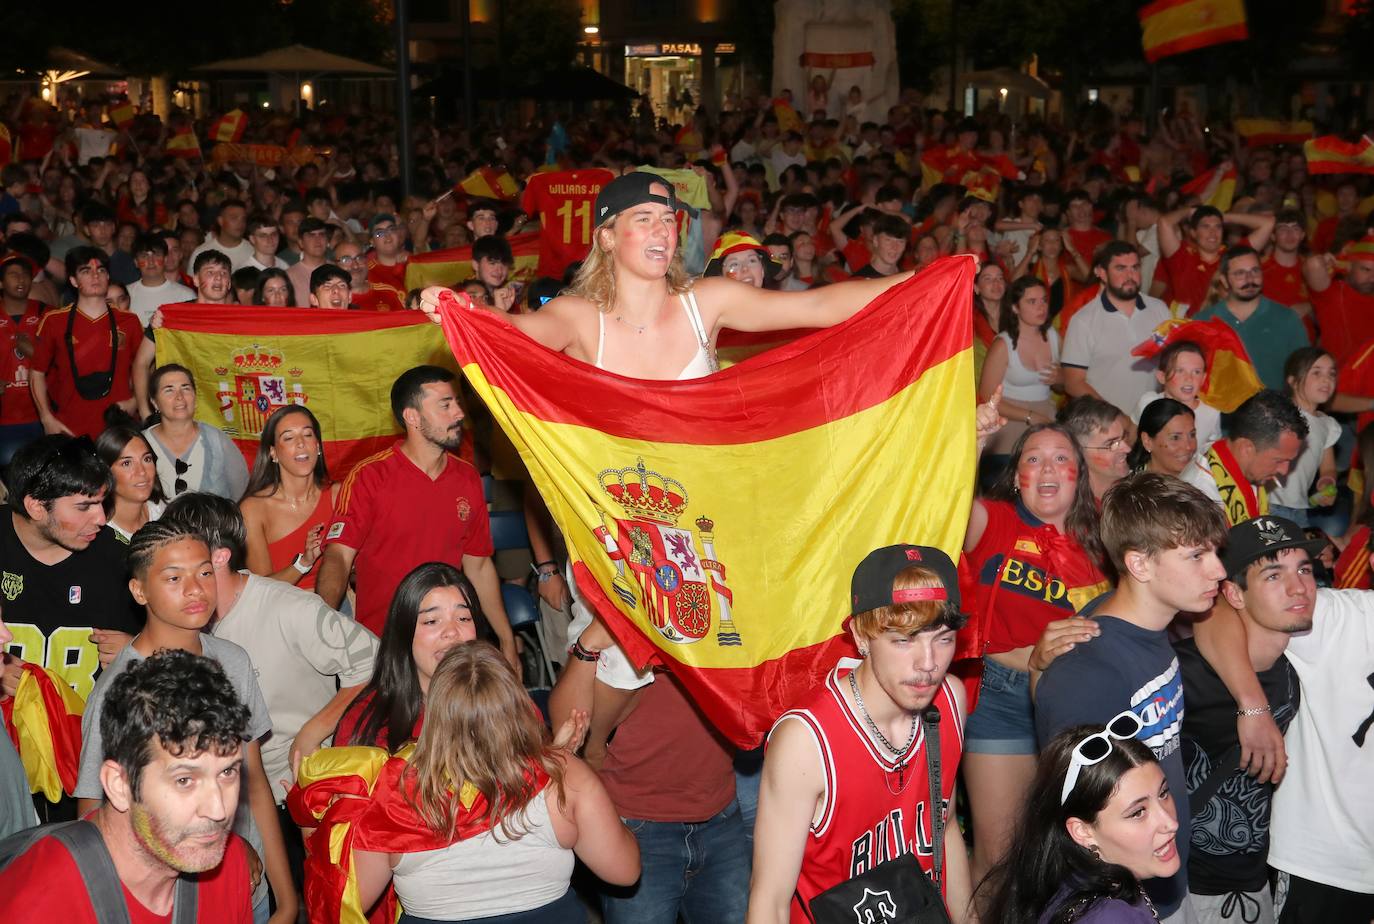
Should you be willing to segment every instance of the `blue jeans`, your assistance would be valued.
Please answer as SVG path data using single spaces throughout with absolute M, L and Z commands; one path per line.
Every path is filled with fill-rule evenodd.
M 751 856 L 737 802 L 733 801 L 723 811 L 706 821 L 693 823 L 659 822 L 628 818 L 624 822 L 636 838 L 641 852 L 642 873 L 639 883 L 628 888 L 603 890 L 602 901 L 604 924 L 675 924 L 680 913 L 686 924 L 742 924 L 746 914 L 751 870 Z
M 753 750 L 737 752 L 734 762 L 737 795 L 737 799 L 746 836 L 752 853 L 753 837 L 758 805 L 764 750 L 762 746 Z

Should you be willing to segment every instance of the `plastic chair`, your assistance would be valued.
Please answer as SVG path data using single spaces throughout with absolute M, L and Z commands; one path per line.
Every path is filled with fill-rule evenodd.
M 548 652 L 541 613 L 537 599 L 525 585 L 502 581 L 501 586 L 503 602 L 513 632 L 523 631 L 527 641 L 536 651 L 536 664 L 541 675 L 532 681 L 526 677 L 526 686 L 532 688 L 550 688 L 556 678 L 556 668 Z M 529 549 L 529 539 L 523 511 L 494 511 L 489 514 L 494 551 Z

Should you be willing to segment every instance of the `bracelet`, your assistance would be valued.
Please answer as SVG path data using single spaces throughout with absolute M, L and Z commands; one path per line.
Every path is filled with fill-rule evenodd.
M 599 661 L 599 653 L 590 651 L 581 645 L 579 641 L 575 641 L 570 647 L 568 651 L 571 656 L 581 661 L 593 663 Z
M 1271 713 L 1271 708 L 1268 704 L 1264 706 L 1256 708 L 1247 708 L 1237 709 L 1236 713 L 1238 717 L 1255 716 L 1267 714 Z
M 537 562 L 531 566 L 539 584 L 543 584 L 559 573 L 557 563 L 553 561 Z M 548 571 L 539 570 L 548 566 L 553 569 Z
M 304 565 L 302 561 L 304 555 L 298 553 L 291 566 L 301 574 L 304 575 L 308 574 L 314 565 Z

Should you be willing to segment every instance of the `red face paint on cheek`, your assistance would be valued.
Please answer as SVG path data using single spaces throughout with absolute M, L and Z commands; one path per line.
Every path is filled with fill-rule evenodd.
M 1076 484 L 1078 477 L 1078 472 L 1076 468 L 1069 466 L 1064 469 L 1062 478 L 1066 485 L 1071 485 Z
M 1033 489 L 1034 481 L 1032 473 L 1024 469 L 1020 469 L 1017 473 L 1017 486 L 1021 493 L 1028 493 Z

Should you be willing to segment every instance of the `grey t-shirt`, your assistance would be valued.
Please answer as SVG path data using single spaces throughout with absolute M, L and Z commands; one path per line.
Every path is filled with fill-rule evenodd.
M 103 744 L 100 731 L 100 718 L 104 698 L 112 681 L 132 663 L 144 657 L 130 644 L 121 651 L 101 675 L 87 700 L 82 720 L 82 744 L 78 782 L 74 795 L 79 798 L 104 799 L 104 794 L 98 772 L 103 762 Z M 271 731 L 271 722 L 266 704 L 256 679 L 253 665 L 246 651 L 234 643 L 204 633 L 200 636 L 203 655 L 219 662 L 241 701 L 249 708 L 248 742 L 256 741 Z M 246 774 L 242 778 L 233 829 L 265 860 L 261 835 L 254 821 L 249 804 L 249 788 Z M 267 879 L 264 875 L 253 895 L 254 906 L 267 894 Z
M 0 838 L 34 826 L 38 821 L 30 796 L 28 780 L 20 758 L 7 734 L 0 730 Z

